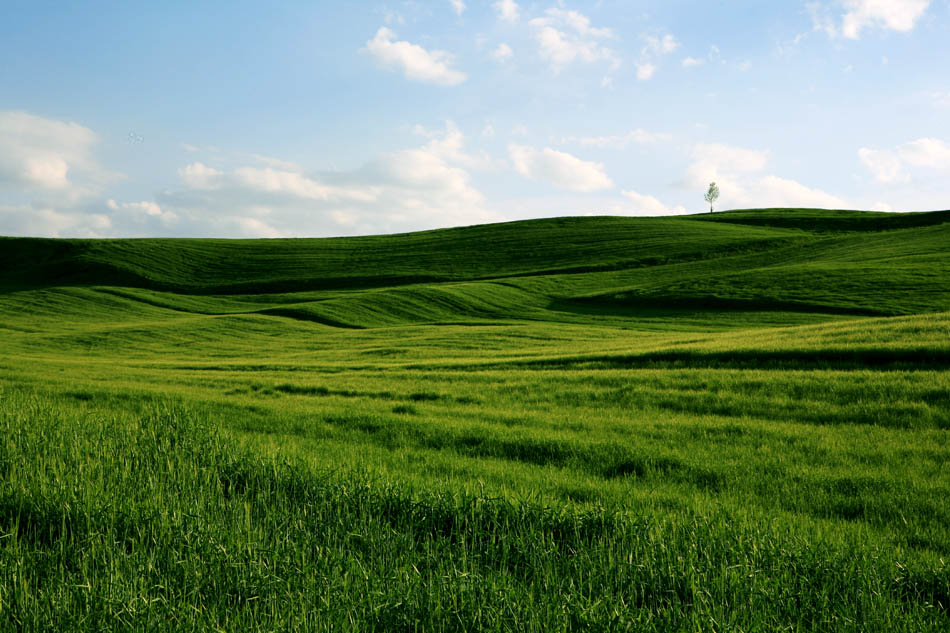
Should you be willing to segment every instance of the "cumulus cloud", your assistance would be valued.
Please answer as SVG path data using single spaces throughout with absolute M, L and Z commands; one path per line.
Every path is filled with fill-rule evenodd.
M 93 153 L 99 137 L 93 131 L 77 123 L 55 120 L 24 112 L 0 112 L 0 234 L 19 235 L 97 237 L 106 235 L 111 229 L 108 210 L 103 208 L 100 196 L 106 185 L 121 176 L 101 166 Z
M 520 9 L 517 3 L 513 0 L 498 0 L 491 5 L 497 12 L 500 19 L 509 22 L 514 22 L 518 20 L 520 15 Z
M 913 166 L 937 169 L 950 170 L 950 144 L 936 138 L 922 138 L 901 145 L 898 149 L 899 156 L 907 163 Z
M 682 214 L 687 212 L 686 208 L 680 205 L 673 207 L 667 206 L 654 196 L 642 194 L 632 191 L 625 190 L 620 193 L 627 199 L 632 206 L 631 211 L 635 215 L 657 216 Z
M 466 3 L 462 0 L 450 0 L 450 4 L 457 14 L 457 15 L 461 15 L 466 9 Z
M 182 180 L 188 187 L 202 189 L 213 189 L 218 179 L 224 172 L 208 167 L 199 162 L 187 165 L 179 170 L 179 174 Z
M 751 184 L 745 193 L 745 198 L 733 196 L 742 206 L 757 207 L 813 207 L 838 209 L 851 207 L 847 201 L 840 197 L 816 188 L 811 188 L 792 180 L 770 175 Z
M 688 168 L 682 183 L 689 190 L 704 193 L 709 183 L 715 181 L 722 192 L 721 205 L 726 208 L 801 207 L 848 208 L 848 204 L 844 199 L 819 189 L 809 187 L 793 180 L 773 175 L 763 175 L 769 160 L 768 150 L 751 149 L 723 144 L 696 144 L 691 151 L 694 161 Z
M 863 29 L 873 26 L 904 32 L 912 30 L 919 19 L 929 7 L 931 0 L 845 0 L 846 11 L 843 17 L 841 30 L 844 36 L 851 39 L 857 39 Z
M 619 67 L 620 60 L 616 53 L 602 44 L 602 40 L 614 37 L 613 32 L 608 28 L 592 27 L 589 18 L 575 11 L 550 8 L 545 12 L 545 16 L 530 21 L 539 50 L 540 57 L 547 62 L 555 73 L 560 72 L 565 67 L 577 61 L 588 63 L 603 61 L 609 63 L 612 69 Z
M 473 153 L 466 150 L 466 137 L 453 121 L 447 120 L 443 131 L 431 131 L 417 125 L 414 129 L 416 133 L 431 139 L 422 149 L 427 152 L 451 164 L 475 170 L 493 170 L 501 165 L 484 151 Z M 483 136 L 494 135 L 494 130 L 490 125 L 481 132 Z M 485 133 L 490 128 L 490 134 Z
M 866 148 L 859 148 L 858 153 L 859 159 L 872 174 L 877 181 L 887 184 L 909 181 L 910 177 L 906 172 L 900 158 L 893 152 L 885 150 L 877 150 Z
M 381 27 L 373 38 L 366 43 L 365 50 L 369 52 L 381 67 L 401 71 L 410 80 L 447 86 L 455 86 L 468 79 L 465 73 L 452 68 L 453 58 L 449 52 L 437 50 L 429 51 L 422 47 L 406 41 L 394 41 L 395 35 L 389 28 Z
M 694 145 L 691 152 L 694 161 L 689 169 L 690 179 L 694 182 L 705 180 L 717 180 L 717 176 L 721 173 L 745 173 L 763 171 L 768 161 L 769 151 L 744 148 L 722 144 L 713 143 Z
M 682 60 L 681 64 L 685 68 L 690 68 L 697 67 L 701 66 L 705 64 L 705 60 L 700 58 L 687 57 Z
M 512 144 L 509 147 L 509 156 L 517 172 L 527 178 L 548 182 L 559 188 L 576 192 L 590 192 L 612 188 L 613 183 L 604 171 L 602 164 L 582 160 L 570 154 L 549 148 L 539 149 L 527 146 Z
M 76 123 L 54 120 L 23 112 L 0 112 L 0 187 L 4 184 L 15 186 L 19 190 L 30 190 L 43 193 L 54 193 L 62 195 L 80 195 L 114 177 L 99 165 L 93 156 L 92 149 L 99 139 L 93 131 Z
M 482 193 L 474 186 L 468 169 L 498 167 L 486 154 L 467 149 L 465 136 L 454 123 L 448 121 L 443 131 L 423 131 L 427 139 L 423 145 L 387 154 L 356 168 L 321 172 L 307 171 L 293 162 L 251 153 L 217 154 L 204 162 L 192 161 L 178 169 L 178 184 L 149 198 L 123 199 L 91 195 L 69 204 L 48 204 L 41 200 L 16 204 L 0 197 L 0 234 L 62 237 L 169 236 L 263 237 L 389 233 L 504 220 L 502 216 L 488 207 Z
M 107 207 L 115 212 L 114 216 L 126 216 L 122 219 L 141 224 L 143 221 L 156 220 L 165 228 L 176 224 L 179 218 L 175 213 L 163 210 L 157 203 L 150 201 L 131 202 L 118 204 L 115 200 L 109 199 L 106 203 Z M 120 221 L 118 225 L 125 225 L 129 223 Z M 113 224 L 112 219 L 109 226 Z
M 911 31 L 930 6 L 932 0 L 840 0 L 836 3 L 843 9 L 840 20 L 833 17 L 831 8 L 827 3 L 815 2 L 809 3 L 807 7 L 812 18 L 813 30 L 823 32 L 832 37 L 842 36 L 849 39 L 859 39 L 863 30 L 870 28 L 878 28 L 903 32 Z
M 877 181 L 886 184 L 909 182 L 912 178 L 908 168 L 918 168 L 950 172 L 950 144 L 939 139 L 931 138 L 922 138 L 902 144 L 892 150 L 861 148 L 857 151 L 859 158 Z
M 509 45 L 505 43 L 503 43 L 491 51 L 491 57 L 498 62 L 504 63 L 510 60 L 513 56 L 513 51 Z
M 16 205 L 0 204 L 0 234 L 11 236 L 74 237 L 85 238 L 100 238 L 112 234 L 113 228 L 110 218 L 104 213 L 82 213 L 74 211 L 65 211 L 46 206 Z
M 444 131 L 436 132 L 419 127 L 416 131 L 427 138 L 425 145 L 388 154 L 355 169 L 311 173 L 270 167 L 244 166 L 231 169 L 215 168 L 193 163 L 180 170 L 181 189 L 160 194 L 157 200 L 162 210 L 175 213 L 179 219 L 173 226 L 179 234 L 239 237 L 266 237 L 381 233 L 423 229 L 502 220 L 501 216 L 488 208 L 483 195 L 472 183 L 468 168 L 490 168 L 494 165 L 487 156 L 466 150 L 465 136 L 453 122 L 447 122 Z

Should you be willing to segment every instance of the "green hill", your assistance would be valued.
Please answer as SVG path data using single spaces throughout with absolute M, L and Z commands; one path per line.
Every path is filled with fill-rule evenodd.
M 0 631 L 95 630 L 536 631 L 878 631 L 946 633 L 950 624 L 950 212 L 892 214 L 773 208 L 672 218 L 559 218 L 373 237 L 277 240 L 64 240 L 0 238 Z
M 87 287 L 114 309 L 132 310 L 132 302 L 178 312 L 206 314 L 257 314 L 293 318 L 342 327 L 372 327 L 405 324 L 507 319 L 582 322 L 650 316 L 664 311 L 880 315 L 950 311 L 950 212 L 903 214 L 810 210 L 775 209 L 673 218 L 555 218 L 395 235 L 349 238 L 254 240 L 166 239 L 69 240 L 0 238 L 0 286 L 6 293 L 2 308 L 9 311 L 33 301 L 63 302 L 38 289 Z M 96 312 L 95 306 L 64 305 L 58 311 Z M 97 301 L 87 292 L 83 301 Z

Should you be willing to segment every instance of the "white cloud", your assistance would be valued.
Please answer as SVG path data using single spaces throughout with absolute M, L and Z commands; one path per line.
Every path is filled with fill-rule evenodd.
M 212 189 L 216 188 L 216 182 L 220 176 L 223 176 L 224 172 L 208 167 L 198 161 L 179 169 L 179 174 L 185 184 L 190 188 L 203 189 Z
M 849 39 L 859 39 L 863 30 L 870 28 L 878 28 L 904 32 L 910 32 L 930 6 L 932 0 L 838 0 L 837 4 L 843 8 L 839 23 L 831 14 L 831 7 L 821 2 L 810 2 L 806 6 L 812 18 L 813 30 L 823 32 L 830 37 L 842 36 Z
M 276 194 L 318 201 L 349 201 L 372 202 L 376 199 L 372 191 L 368 191 L 358 188 L 351 189 L 329 186 L 298 173 L 267 168 L 241 167 L 233 171 L 232 176 L 234 183 L 251 191 Z
M 922 138 L 902 144 L 893 150 L 884 150 L 865 148 L 860 148 L 858 152 L 859 159 L 871 173 L 877 181 L 886 184 L 905 183 L 910 181 L 912 177 L 908 169 L 911 167 L 950 172 L 950 144 L 936 138 Z
M 655 36 L 646 36 L 646 44 L 642 52 L 655 55 L 663 55 L 671 53 L 679 47 L 679 44 L 671 34 L 665 34 L 662 38 Z
M 810 2 L 806 4 L 806 8 L 812 20 L 812 30 L 816 32 L 822 32 L 832 38 L 837 37 L 838 31 L 837 25 L 828 8 L 820 2 Z M 792 43 L 796 45 L 802 40 L 805 34 L 799 34 Z
M 129 222 L 142 224 L 151 220 L 157 220 L 162 226 L 167 227 L 175 225 L 179 218 L 175 213 L 163 210 L 157 203 L 150 201 L 131 202 L 120 204 L 109 198 L 106 203 L 107 208 L 120 213 L 113 214 L 113 220 L 110 220 L 110 228 L 114 223 L 120 226 L 128 226 Z
M 601 44 L 601 40 L 614 37 L 610 28 L 600 28 L 592 27 L 588 18 L 578 12 L 552 8 L 545 11 L 545 17 L 532 19 L 530 23 L 535 30 L 534 35 L 539 47 L 539 53 L 542 59 L 549 63 L 552 70 L 556 73 L 576 61 L 591 63 L 602 61 L 608 62 L 613 70 L 619 67 L 620 60 L 615 52 Z
M 705 60 L 700 58 L 687 57 L 682 60 L 682 66 L 685 68 L 690 68 L 697 67 L 701 66 L 705 64 Z
M 742 198 L 737 198 L 743 206 L 756 207 L 813 207 L 838 209 L 849 208 L 849 203 L 837 196 L 815 188 L 810 188 L 795 181 L 775 176 L 768 176 L 752 184 L 746 194 L 746 201 L 742 203 Z
M 473 185 L 467 168 L 493 167 L 494 163 L 484 154 L 474 154 L 466 150 L 464 134 L 451 122 L 447 122 L 443 132 L 430 132 L 418 126 L 416 131 L 428 138 L 424 145 L 388 154 L 355 169 L 316 173 L 252 166 L 229 169 L 193 164 L 180 169 L 182 187 L 178 191 L 164 191 L 155 199 L 163 213 L 173 212 L 178 219 L 162 231 L 182 235 L 208 235 L 232 237 L 259 237 L 388 233 L 496 221 L 504 218 L 488 208 L 482 194 Z
M 504 63 L 513 57 L 513 51 L 509 45 L 505 43 L 502 43 L 491 52 L 491 57 L 500 63 Z
M 83 213 L 75 211 L 63 211 L 51 207 L 22 205 L 18 206 L 0 204 L 0 234 L 12 236 L 73 237 L 90 238 L 99 238 L 111 235 L 113 230 L 112 224 L 108 215 L 101 213 Z
M 714 175 L 720 171 L 729 172 L 756 172 L 764 169 L 768 161 L 768 151 L 751 149 L 721 144 L 714 143 L 710 144 L 698 144 L 692 147 L 692 155 L 695 160 L 694 167 L 699 166 L 703 169 L 707 170 Z
M 931 0 L 844 0 L 844 4 L 847 9 L 842 19 L 841 33 L 847 38 L 857 39 L 864 28 L 875 26 L 905 32 L 912 30 L 918 20 L 929 7 Z
M 518 4 L 513 0 L 498 0 L 492 4 L 498 14 L 500 19 L 509 22 L 516 22 L 519 18 L 520 12 Z
M 604 171 L 603 164 L 585 161 L 569 154 L 548 148 L 540 149 L 522 145 L 510 144 L 509 149 L 509 156 L 517 172 L 527 178 L 549 182 L 559 188 L 576 192 L 590 192 L 612 188 L 613 183 Z
M 654 64 L 646 62 L 641 62 L 636 64 L 637 71 L 636 76 L 638 80 L 645 81 L 650 79 L 655 75 L 656 67 Z
M 621 192 L 623 196 L 629 200 L 632 204 L 632 212 L 636 215 L 656 216 L 681 214 L 686 213 L 686 209 L 680 205 L 673 207 L 669 207 L 653 196 L 641 194 L 634 191 L 628 191 L 626 190 Z
M 452 7 L 459 16 L 464 12 L 466 8 L 466 3 L 462 0 L 449 0 Z
M 645 44 L 641 51 L 640 59 L 636 64 L 636 75 L 638 80 L 643 81 L 649 80 L 654 76 L 657 69 L 657 63 L 660 58 L 673 52 L 679 47 L 679 42 L 670 34 L 666 34 L 661 37 L 653 35 L 645 37 Z M 699 61 L 688 58 L 693 63 Z
M 389 28 L 381 27 L 377 32 L 374 38 L 366 43 L 366 49 L 383 68 L 401 70 L 407 78 L 416 81 L 448 86 L 458 85 L 468 79 L 465 73 L 452 68 L 453 58 L 448 52 L 438 50 L 428 51 L 422 47 L 406 41 L 394 41 L 395 34 Z
M 273 157 L 254 153 L 247 154 L 244 154 L 259 163 L 272 167 L 288 171 L 302 171 L 302 167 L 296 163 Z
M 877 150 L 866 148 L 859 148 L 858 153 L 859 159 L 878 181 L 887 184 L 901 182 L 907 182 L 910 178 L 904 169 L 901 159 L 893 152 L 886 150 Z
M 681 183 L 686 188 L 695 192 L 698 200 L 709 184 L 715 180 L 721 191 L 720 207 L 725 208 L 806 207 L 846 208 L 850 205 L 843 199 L 819 189 L 811 188 L 793 180 L 772 175 L 761 175 L 768 165 L 769 151 L 719 144 L 696 144 L 691 151 L 694 161 L 688 168 L 685 176 Z
M 75 197 L 86 194 L 114 176 L 102 168 L 93 157 L 92 150 L 98 139 L 93 131 L 76 123 L 67 123 L 30 114 L 25 112 L 0 112 L 0 187 L 5 183 L 15 186 L 19 190 L 31 190 L 35 192 Z
M 643 145 L 672 141 L 672 136 L 668 134 L 651 132 L 638 128 L 621 135 L 616 135 L 593 137 L 565 137 L 561 139 L 561 143 L 574 143 L 590 147 L 624 149 L 632 143 Z
M 414 132 L 431 139 L 422 149 L 427 152 L 451 164 L 477 170 L 490 170 L 500 166 L 484 151 L 477 154 L 468 153 L 465 149 L 466 137 L 452 120 L 447 120 L 445 124 L 445 129 L 441 132 L 434 132 L 417 125 Z M 481 133 L 485 137 L 487 129 Z M 494 134 L 493 127 L 490 133 Z
M 580 36 L 584 37 L 601 38 L 609 38 L 613 37 L 613 32 L 608 28 L 604 27 L 598 28 L 592 27 L 589 18 L 582 14 L 576 11 L 551 8 L 545 12 L 548 17 L 532 20 L 533 23 L 548 24 L 561 24 L 570 28 Z
M 898 150 L 901 159 L 912 166 L 939 169 L 950 170 L 950 144 L 936 138 L 922 138 L 901 145 Z

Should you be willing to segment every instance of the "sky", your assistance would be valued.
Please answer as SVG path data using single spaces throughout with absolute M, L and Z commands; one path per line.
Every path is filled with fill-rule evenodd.
M 0 0 L 0 235 L 68 237 L 313 237 L 389 233 L 564 215 L 654 216 L 709 212 L 703 196 L 713 180 L 722 192 L 716 208 L 812 207 L 914 212 L 950 208 L 950 0 L 740 0 L 719 2 L 662 0 L 541 1 L 505 0 L 280 1 L 198 0 L 164 2 Z

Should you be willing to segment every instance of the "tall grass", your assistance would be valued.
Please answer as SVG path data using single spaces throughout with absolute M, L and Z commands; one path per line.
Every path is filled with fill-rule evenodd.
M 773 210 L 670 219 L 566 218 L 401 235 L 327 240 L 2 240 L 0 252 L 0 631 L 98 630 L 605 631 L 947 631 L 950 627 L 950 312 L 948 213 L 895 215 L 813 210 Z
M 126 412 L 34 393 L 4 389 L 0 423 L 3 441 L 0 500 L 0 628 L 7 630 L 544 630 L 843 630 L 946 631 L 950 576 L 946 568 L 907 560 L 898 552 L 856 539 L 832 545 L 782 522 L 770 523 L 716 513 L 637 514 L 617 509 L 546 504 L 542 499 L 509 500 L 382 481 L 360 470 L 309 470 L 286 460 L 262 458 L 236 448 L 217 433 L 207 414 L 162 401 L 142 401 Z

